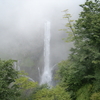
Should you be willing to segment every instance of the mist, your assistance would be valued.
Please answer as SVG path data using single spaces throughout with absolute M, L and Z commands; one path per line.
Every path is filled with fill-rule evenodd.
M 82 9 L 78 6 L 86 1 L 84 0 L 73 0 L 75 1 L 69 0 L 0 0 L 0 51 L 1 59 L 10 59 L 19 60 L 20 63 L 19 64 L 22 70 L 26 70 L 26 72 L 28 72 L 30 77 L 32 77 L 35 81 L 39 80 L 39 76 L 37 72 L 38 72 L 38 67 L 42 68 L 44 64 L 43 58 L 44 42 L 43 40 L 44 36 L 44 24 L 46 21 L 47 20 L 51 22 L 51 31 L 50 29 L 51 37 L 51 51 L 50 61 L 51 59 L 51 66 L 52 66 L 61 61 L 67 59 L 69 52 L 69 50 L 72 45 L 68 44 L 70 43 L 66 43 L 61 39 L 67 37 L 67 33 L 58 30 L 65 28 L 65 23 L 68 21 L 63 19 L 64 12 L 62 12 L 63 10 L 68 9 L 68 14 L 69 12 L 72 16 L 72 19 L 76 19 L 75 20 L 80 16 L 78 15 L 81 10 Z

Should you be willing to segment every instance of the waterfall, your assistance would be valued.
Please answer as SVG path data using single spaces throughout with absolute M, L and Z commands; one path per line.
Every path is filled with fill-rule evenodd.
M 14 69 L 18 71 L 22 71 L 20 69 L 19 63 L 19 59 L 17 62 L 14 62 Z M 31 77 L 24 75 L 20 75 L 27 78 L 31 81 L 34 82 L 35 82 Z
M 40 68 L 38 66 L 39 77 L 41 77 L 40 70 Z
M 14 69 L 18 71 L 20 71 L 19 61 L 15 61 L 17 62 L 14 62 Z
M 19 60 L 18 61 L 18 65 L 17 68 L 18 66 L 18 71 L 20 71 Z
M 44 84 L 47 83 L 50 87 L 51 85 L 52 79 L 52 75 L 50 65 L 50 22 L 48 21 L 46 21 L 45 26 L 44 40 L 44 66 L 43 73 L 41 77 L 41 81 L 40 84 Z
M 17 62 L 14 62 L 14 68 L 16 71 L 17 67 Z

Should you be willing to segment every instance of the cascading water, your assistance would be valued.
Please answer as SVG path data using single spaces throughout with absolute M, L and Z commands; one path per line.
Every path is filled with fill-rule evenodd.
M 14 62 L 14 69 L 18 71 L 22 71 L 20 69 L 19 62 L 18 60 L 18 62 Z M 33 79 L 25 75 L 20 75 L 26 77 L 27 78 L 31 81 L 35 82 Z
M 20 71 L 19 61 L 15 61 L 17 62 L 14 62 L 14 69 L 18 71 Z
M 41 77 L 40 71 L 40 68 L 38 66 L 39 78 Z
M 51 84 L 52 80 L 52 75 L 50 65 L 50 23 L 48 20 L 45 24 L 45 28 L 44 39 L 44 66 L 43 73 L 41 77 L 41 81 L 40 84 L 45 84 L 46 82 L 49 86 L 53 85 Z

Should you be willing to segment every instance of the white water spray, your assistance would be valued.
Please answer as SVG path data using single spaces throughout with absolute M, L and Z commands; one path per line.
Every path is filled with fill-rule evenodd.
M 47 83 L 50 87 L 51 85 L 52 79 L 52 75 L 50 65 L 50 23 L 48 20 L 45 24 L 45 28 L 44 39 L 44 66 L 43 73 L 41 77 L 41 80 L 40 84 L 44 84 Z

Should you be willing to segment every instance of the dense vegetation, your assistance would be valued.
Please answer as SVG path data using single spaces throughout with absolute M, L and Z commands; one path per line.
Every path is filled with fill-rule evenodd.
M 5 60 L 0 60 L 0 100 L 67 100 L 65 99 L 70 100 L 70 96 L 67 91 L 66 93 L 65 90 L 65 89 L 58 85 L 56 87 L 52 88 L 45 84 L 40 86 L 37 82 L 32 81 L 31 82 L 27 76 L 27 73 L 26 73 L 22 71 L 19 71 L 21 72 L 15 70 L 14 67 L 14 60 L 10 60 L 4 61 Z
M 82 7 L 83 11 L 80 13 L 79 18 L 80 19 L 76 20 L 74 26 L 72 20 L 70 20 L 70 16 L 71 15 L 67 14 L 63 17 L 68 19 L 68 24 L 66 24 L 67 28 L 68 28 L 72 31 L 69 34 L 69 38 L 68 36 L 67 41 L 73 41 L 75 47 L 71 48 L 71 53 L 66 61 L 62 61 L 59 65 L 60 67 L 59 74 L 61 82 L 61 86 L 65 87 L 67 92 L 69 92 L 72 100 L 90 100 L 91 97 L 91 100 L 100 100 L 100 95 L 99 97 L 100 91 L 100 45 L 99 47 L 100 43 L 100 2 L 99 0 L 95 0 L 94 2 L 90 0 L 87 0 L 84 5 L 79 5 Z
M 30 81 L 24 72 L 19 72 L 13 69 L 13 60 L 4 61 L 0 60 L 0 100 L 100 100 L 100 66 L 99 68 L 100 62 L 100 45 L 99 47 L 100 41 L 100 1 L 98 0 L 90 1 L 92 0 L 86 0 L 85 4 L 79 5 L 82 7 L 83 11 L 79 14 L 79 18 L 75 22 L 72 20 L 70 20 L 71 16 L 70 14 L 67 14 L 67 10 L 65 10 L 66 14 L 65 14 L 64 18 L 66 18 L 68 22 L 66 25 L 66 30 L 64 29 L 69 35 L 68 36 L 65 40 L 67 42 L 73 42 L 74 46 L 70 49 L 71 52 L 68 59 L 58 64 L 59 69 L 57 74 L 59 82 L 56 86 L 51 88 L 45 84 L 40 86 L 37 82 Z
M 13 62 L 15 61 L 11 60 L 5 61 L 0 60 L 0 100 L 15 100 L 17 96 L 20 96 L 19 89 L 17 85 L 13 83 L 16 81 L 14 80 L 18 78 L 18 71 L 15 71 L 12 66 L 13 66 Z

